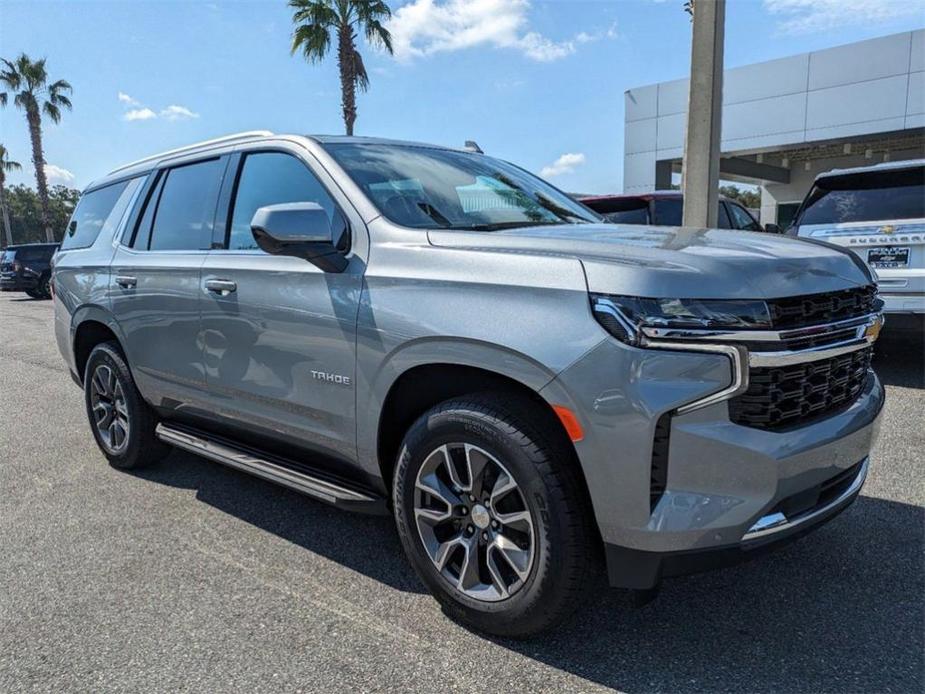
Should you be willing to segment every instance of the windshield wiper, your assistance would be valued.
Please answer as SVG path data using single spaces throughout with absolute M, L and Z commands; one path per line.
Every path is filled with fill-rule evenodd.
M 452 229 L 479 231 L 494 231 L 507 229 L 532 227 L 539 226 L 547 226 L 556 225 L 558 222 L 550 221 L 543 222 L 539 221 L 526 220 L 522 221 L 516 221 L 489 223 L 480 223 L 468 225 L 453 225 Z
M 551 212 L 566 222 L 569 218 L 576 221 L 570 222 L 576 224 L 588 224 L 592 222 L 560 206 L 552 200 L 541 193 L 536 193 L 536 201 L 545 209 Z
M 443 227 L 448 228 L 453 226 L 449 219 L 429 203 L 421 201 L 417 202 L 418 209 L 420 209 L 432 219 Z

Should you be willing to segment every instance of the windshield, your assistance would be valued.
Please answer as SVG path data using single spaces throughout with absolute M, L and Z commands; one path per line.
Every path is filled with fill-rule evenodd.
M 567 223 L 580 224 L 602 221 L 592 211 L 536 177 L 508 163 L 479 154 L 432 148 L 398 145 L 356 144 L 326 144 L 327 150 L 347 173 L 366 193 L 386 218 L 405 227 L 480 230 L 489 231 L 506 228 Z
M 854 222 L 875 222 L 892 220 L 925 218 L 925 167 L 899 170 L 872 172 L 825 177 L 818 180 L 807 198 L 798 220 L 797 225 L 832 224 Z

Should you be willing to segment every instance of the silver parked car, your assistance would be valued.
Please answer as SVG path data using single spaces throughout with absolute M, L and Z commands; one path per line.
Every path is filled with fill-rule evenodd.
M 882 318 L 872 274 L 853 254 L 831 246 L 738 231 L 613 225 L 525 170 L 477 152 L 366 138 L 281 136 L 260 132 L 232 136 L 160 155 L 118 169 L 86 188 L 54 267 L 56 334 L 62 355 L 85 393 L 89 424 L 104 455 L 119 469 L 151 464 L 175 446 L 349 509 L 393 514 L 408 560 L 448 613 L 488 633 L 528 636 L 558 623 L 581 600 L 598 557 L 604 557 L 611 585 L 649 591 L 664 578 L 740 560 L 792 539 L 844 510 L 861 490 L 885 394 L 869 363 Z
M 797 213 L 790 234 L 800 237 L 821 240 L 842 246 L 854 252 L 874 269 L 887 313 L 925 315 L 925 159 L 885 163 L 850 169 L 835 170 L 819 175 Z

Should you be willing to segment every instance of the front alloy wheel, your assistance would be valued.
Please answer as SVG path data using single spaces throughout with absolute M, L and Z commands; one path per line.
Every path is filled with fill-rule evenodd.
M 586 492 L 574 451 L 550 408 L 537 400 L 507 393 L 481 392 L 446 400 L 420 415 L 404 436 L 393 477 L 393 507 L 399 536 L 410 563 L 448 615 L 482 631 L 505 637 L 529 637 L 565 620 L 583 597 L 594 548 L 594 531 Z
M 428 455 L 417 474 L 414 498 L 414 515 L 418 533 L 426 551 L 440 575 L 459 591 L 474 599 L 485 601 L 504 600 L 521 589 L 530 573 L 534 557 L 534 524 L 520 488 L 512 475 L 496 458 L 480 447 L 464 443 L 449 443 L 441 446 Z

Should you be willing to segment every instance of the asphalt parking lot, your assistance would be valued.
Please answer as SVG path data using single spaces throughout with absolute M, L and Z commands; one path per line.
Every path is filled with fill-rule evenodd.
M 921 692 L 925 686 L 925 483 L 925 346 L 921 329 L 886 328 L 874 365 L 889 389 L 883 427 L 863 496 L 838 519 L 778 553 L 740 567 L 667 582 L 656 602 L 635 610 L 623 594 L 600 586 L 576 621 L 545 638 L 527 643 L 485 639 L 447 620 L 406 565 L 390 521 L 345 513 L 185 453 L 175 452 L 157 468 L 132 475 L 111 469 L 98 451 L 86 423 L 81 392 L 70 379 L 53 343 L 51 303 L 0 294 L 0 651 L 0 691 L 347 691 L 593 691 L 611 688 L 627 691 Z

